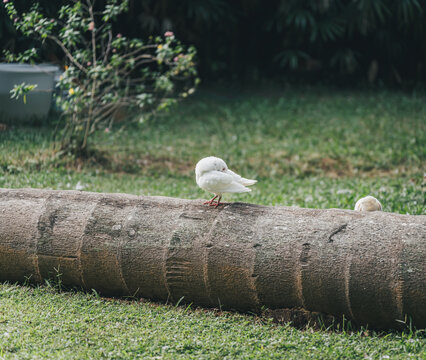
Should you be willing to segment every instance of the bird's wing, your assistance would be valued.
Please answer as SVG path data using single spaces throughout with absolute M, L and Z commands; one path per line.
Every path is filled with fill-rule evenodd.
M 199 186 L 204 189 L 210 192 L 218 194 L 234 192 L 249 192 L 252 191 L 241 184 L 235 181 L 233 177 L 229 174 L 223 172 L 215 171 L 211 171 L 206 173 L 199 178 Z
M 228 169 L 226 172 L 228 174 L 232 176 L 234 180 L 234 181 L 245 186 L 249 186 L 253 185 L 258 181 L 244 178 L 239 175 Z

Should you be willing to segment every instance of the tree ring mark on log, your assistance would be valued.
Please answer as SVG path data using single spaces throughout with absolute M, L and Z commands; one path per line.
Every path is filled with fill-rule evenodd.
M 183 218 L 197 220 L 203 220 L 203 218 L 199 217 L 191 216 L 184 213 L 182 213 L 179 217 L 179 218 Z
M 47 207 L 49 200 L 54 196 L 52 195 L 48 195 L 45 200 L 43 204 L 42 209 L 38 218 L 37 223 L 37 228 L 38 232 L 35 236 L 34 258 L 33 262 L 35 270 L 35 274 L 38 282 L 42 280 L 39 263 L 38 253 L 41 239 L 43 239 L 43 234 L 46 228 L 45 227 L 42 223 L 42 220 L 45 213 L 47 209 Z
M 310 250 L 310 245 L 309 243 L 305 243 L 302 245 L 302 249 L 299 260 L 301 265 L 304 266 L 306 266 L 309 260 L 310 256 L 309 254 Z
M 302 248 L 300 253 L 299 260 L 300 265 L 298 273 L 295 280 L 296 293 L 300 302 L 299 306 L 306 308 L 305 303 L 305 299 L 303 293 L 303 286 L 304 288 L 303 279 L 303 275 L 304 269 L 308 264 L 308 263 L 310 256 L 310 249 L 311 247 L 309 243 L 304 243 L 303 245 L 302 243 Z
M 181 293 L 186 290 L 187 279 L 191 278 L 191 274 L 192 266 L 191 262 L 184 259 L 173 257 L 169 257 L 171 258 L 166 259 L 165 266 L 165 276 L 166 286 L 169 293 L 170 298 L 177 301 L 176 295 Z
M 351 318 L 351 319 L 355 319 L 352 309 L 351 300 L 350 284 L 351 276 L 352 255 L 351 253 L 346 260 L 346 265 L 344 271 L 345 271 L 344 276 L 344 286 L 345 294 L 346 306 L 348 311 Z
M 80 236 L 77 251 L 78 264 L 79 272 L 80 283 L 83 288 L 87 289 L 84 278 L 84 270 L 81 257 L 83 245 L 84 245 L 84 237 L 87 232 L 87 228 L 90 222 L 93 222 L 94 217 L 93 216 L 94 213 L 97 206 L 100 202 L 99 200 L 94 200 L 91 206 L 91 208 L 89 214 L 90 214 L 87 218 L 83 226 L 84 226 L 83 230 Z
M 218 222 L 219 222 L 219 218 L 222 212 L 218 211 L 211 224 L 207 233 L 204 234 L 204 237 L 207 244 L 203 255 L 203 279 L 205 291 L 210 301 L 213 302 L 211 296 L 211 290 L 209 274 L 209 253 L 210 253 L 209 249 L 213 247 L 214 241 L 212 241 L 212 235 Z
M 331 233 L 328 239 L 328 242 L 333 242 L 334 239 L 332 238 L 336 235 L 340 232 L 341 232 L 346 229 L 346 228 L 348 224 L 344 223 L 346 224 L 343 224 L 336 229 L 336 230 Z

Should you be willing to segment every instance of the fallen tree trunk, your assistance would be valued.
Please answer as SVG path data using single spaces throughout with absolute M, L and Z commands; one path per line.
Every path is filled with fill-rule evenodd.
M 410 316 L 415 326 L 426 327 L 426 286 L 425 275 L 426 215 L 412 216 L 381 212 L 367 213 L 335 209 L 321 210 L 284 207 L 270 207 L 235 203 L 216 209 L 203 206 L 203 202 L 161 197 L 139 197 L 130 195 L 29 189 L 0 189 L 0 280 L 14 282 L 29 279 L 39 282 L 59 272 L 63 283 L 96 290 L 102 294 L 139 296 L 155 300 L 184 300 L 195 304 L 256 312 L 263 306 L 271 309 L 298 308 L 340 316 L 344 315 L 355 322 L 376 327 L 397 327 L 399 321 L 406 321 Z

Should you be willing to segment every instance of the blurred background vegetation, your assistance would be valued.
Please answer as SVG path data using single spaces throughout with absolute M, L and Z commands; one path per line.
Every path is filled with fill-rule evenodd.
M 315 83 L 348 86 L 371 84 L 390 87 L 411 87 L 424 85 L 426 81 L 426 0 L 270 0 L 266 3 L 259 0 L 130 0 L 130 11 L 117 20 L 117 30 L 125 35 L 144 38 L 153 34 L 161 34 L 168 30 L 174 31 L 178 39 L 188 44 L 194 44 L 198 51 L 199 70 L 204 84 L 232 81 L 237 81 L 244 84 L 267 82 L 271 80 L 278 83 Z M 17 34 L 4 9 L 0 6 L 0 48 L 19 52 L 34 44 Z M 60 0 L 40 0 L 41 7 L 52 17 L 60 6 L 70 1 Z M 41 60 L 61 63 L 60 52 L 45 45 L 41 52 Z M 30 7 L 35 1 L 21 0 L 15 4 L 23 10 Z M 102 7 L 104 0 L 98 0 L 97 4 Z

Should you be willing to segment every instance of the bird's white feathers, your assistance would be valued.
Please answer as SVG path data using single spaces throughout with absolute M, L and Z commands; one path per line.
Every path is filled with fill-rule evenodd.
M 245 186 L 249 186 L 253 185 L 258 181 L 244 178 L 239 175 L 228 169 L 227 169 L 226 173 L 232 176 L 235 182 L 239 183 Z
M 231 193 L 250 192 L 251 190 L 245 186 L 254 185 L 257 181 L 244 178 L 230 170 L 228 168 L 225 162 L 219 158 L 211 156 L 201 159 L 197 164 L 195 169 L 197 185 L 205 190 L 218 195 L 225 193 Z
M 355 209 L 357 211 L 380 211 L 382 210 L 382 206 L 380 202 L 375 197 L 371 196 L 367 196 L 365 197 L 360 199 L 356 202 Z

